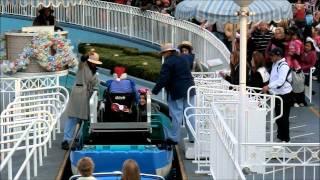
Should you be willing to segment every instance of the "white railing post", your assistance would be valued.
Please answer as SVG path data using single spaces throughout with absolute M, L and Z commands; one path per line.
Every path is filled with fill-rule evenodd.
M 82 7 L 82 13 L 81 18 L 82 16 L 81 22 L 81 26 L 85 26 L 85 3 L 84 2 L 86 1 L 82 1 L 81 5 Z
M 133 35 L 133 17 L 132 13 L 133 15 L 133 11 L 134 10 L 130 9 L 129 22 L 129 37 L 131 37 L 132 39 Z
M 28 132 L 26 137 L 24 137 L 25 139 L 26 147 L 25 152 L 26 150 L 26 157 L 30 156 L 29 155 L 30 148 L 29 145 L 30 137 L 29 139 L 29 134 Z M 26 176 L 27 180 L 30 180 L 30 161 L 27 162 L 26 172 Z

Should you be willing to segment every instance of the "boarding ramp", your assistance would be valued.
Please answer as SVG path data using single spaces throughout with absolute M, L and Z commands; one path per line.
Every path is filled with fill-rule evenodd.
M 55 140 L 57 132 L 60 133 L 60 117 L 65 110 L 69 99 L 69 94 L 66 88 L 59 86 L 59 76 L 51 75 L 44 75 L 40 76 L 24 77 L 19 78 L 5 77 L 1 77 L 1 96 L 6 97 L 1 101 L 2 109 L 0 120 L 1 132 L 0 150 L 1 154 L 1 178 L 10 179 L 20 179 L 22 172 L 26 172 L 26 178 L 31 179 L 31 170 L 33 170 L 33 175 L 37 176 L 38 173 L 37 168 L 43 165 L 43 157 L 47 157 L 47 148 L 52 146 L 52 140 Z M 22 155 L 23 162 L 19 163 Z
M 238 86 L 231 85 L 223 81 L 217 74 L 213 73 L 202 75 L 199 72 L 195 77 L 196 89 L 196 102 L 194 106 L 186 109 L 185 114 L 187 126 L 192 127 L 189 119 L 195 115 L 196 125 L 191 131 L 195 138 L 195 162 L 198 167 L 195 173 L 206 173 L 210 174 L 216 179 L 221 179 L 225 178 L 234 179 L 242 179 L 246 175 L 247 179 L 261 178 L 274 179 L 285 179 L 289 177 L 295 177 L 301 179 L 307 178 L 306 173 L 312 173 L 312 178 L 319 178 L 319 153 L 320 145 L 317 143 L 306 144 L 288 143 L 273 143 L 273 125 L 276 119 L 280 117 L 282 113 L 277 117 L 274 117 L 274 103 L 277 96 L 266 95 L 258 93 L 260 89 L 254 88 L 247 88 L 246 99 L 246 119 L 244 123 L 238 123 L 239 90 Z M 196 112 L 193 114 L 187 113 L 187 111 L 191 111 Z

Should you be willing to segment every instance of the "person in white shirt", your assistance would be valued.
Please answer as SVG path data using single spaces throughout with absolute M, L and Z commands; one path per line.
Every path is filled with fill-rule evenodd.
M 270 76 L 269 84 L 263 87 L 262 91 L 265 93 L 269 92 L 270 93 L 281 97 L 283 101 L 283 116 L 276 120 L 276 122 L 278 127 L 277 136 L 278 139 L 283 142 L 290 142 L 289 127 L 289 118 L 290 110 L 292 103 L 292 97 L 291 90 L 292 92 L 292 87 L 290 83 L 292 80 L 291 72 L 289 67 L 283 55 L 284 55 L 281 48 L 275 48 L 270 51 L 271 62 L 273 62 L 272 68 Z M 280 100 L 276 99 L 275 106 L 276 116 L 280 115 L 281 105 Z

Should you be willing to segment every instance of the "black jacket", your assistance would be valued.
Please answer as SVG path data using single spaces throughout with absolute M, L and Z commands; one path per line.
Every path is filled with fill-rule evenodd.
M 261 88 L 266 84 L 263 81 L 263 79 L 260 73 L 257 70 L 256 72 L 250 71 L 248 82 L 248 86 L 253 87 Z
M 188 61 L 177 55 L 171 55 L 166 58 L 164 63 L 161 68 L 160 75 L 155 86 L 152 91 L 153 94 L 158 94 L 164 86 L 166 90 L 173 100 L 176 100 L 182 98 L 187 97 L 187 92 L 189 87 L 194 86 L 194 81 L 190 70 Z M 194 95 L 195 91 L 193 90 L 190 95 Z

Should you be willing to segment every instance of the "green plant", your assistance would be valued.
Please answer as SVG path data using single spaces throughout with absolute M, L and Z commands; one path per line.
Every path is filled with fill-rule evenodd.
M 79 53 L 84 54 L 91 49 L 96 49 L 94 50 L 100 54 L 100 60 L 104 63 L 100 66 L 107 69 L 112 69 L 114 66 L 119 65 L 126 66 L 128 74 L 139 78 L 155 82 L 158 78 L 161 66 L 161 56 L 156 52 L 139 52 L 139 50 L 135 48 L 119 46 L 118 45 L 102 44 L 94 44 L 80 43 L 78 47 Z

